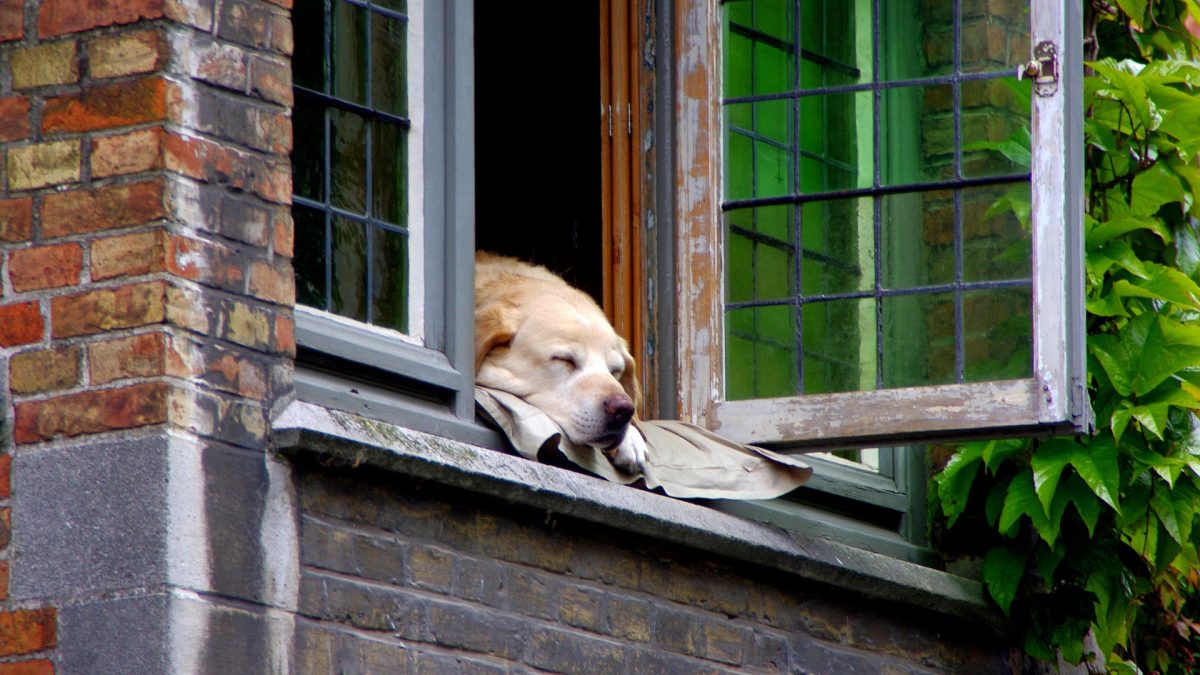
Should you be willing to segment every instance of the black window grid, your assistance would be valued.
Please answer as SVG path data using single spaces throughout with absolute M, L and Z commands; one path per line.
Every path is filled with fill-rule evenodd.
M 859 69 L 793 45 L 801 43 L 801 0 L 795 0 L 792 45 L 745 27 L 730 29 L 780 48 L 794 57 L 792 90 L 722 98 L 722 106 L 784 100 L 792 102 L 795 119 L 800 120 L 800 101 L 807 97 L 870 92 L 872 96 L 872 185 L 868 187 L 804 193 L 801 189 L 800 159 L 805 156 L 823 159 L 799 148 L 798 134 L 793 123 L 791 152 L 793 188 L 791 194 L 721 201 L 723 213 L 768 206 L 793 205 L 791 240 L 797 244 L 734 225 L 730 230 L 757 243 L 779 248 L 792 254 L 794 294 L 786 298 L 725 302 L 725 312 L 751 308 L 791 306 L 795 309 L 795 345 L 796 371 L 798 392 L 804 392 L 805 358 L 838 362 L 804 350 L 804 305 L 841 300 L 875 299 L 876 389 L 884 388 L 884 298 L 945 293 L 953 296 L 955 329 L 954 334 L 955 382 L 965 382 L 964 295 L 973 291 L 1020 288 L 1032 289 L 1032 278 L 977 281 L 966 281 L 963 266 L 963 190 L 1030 182 L 1029 171 L 968 178 L 963 171 L 962 84 L 1010 77 L 1012 73 L 1000 71 L 963 72 L 962 60 L 962 21 L 960 0 L 952 1 L 952 68 L 948 74 L 881 81 L 880 22 L 882 0 L 872 0 L 872 79 L 868 82 L 804 88 L 800 86 L 802 60 L 832 65 L 836 71 L 858 77 Z M 884 184 L 882 173 L 882 95 L 888 89 L 949 84 L 952 94 L 953 144 L 953 177 L 949 179 Z M 944 191 L 953 191 L 954 279 L 949 283 L 889 288 L 883 284 L 883 198 L 890 195 Z M 855 272 L 857 267 L 803 247 L 803 204 L 852 198 L 872 198 L 874 283 L 872 289 L 837 293 L 803 293 L 803 268 L 805 260 L 833 261 Z M 749 130 L 731 126 L 729 130 L 776 146 L 780 143 Z M 751 256 L 751 265 L 756 266 L 757 256 Z M 751 276 L 757 281 L 756 269 Z
M 400 21 L 408 29 L 408 14 L 368 1 L 356 0 L 323 0 L 322 77 L 325 92 L 296 84 L 292 85 L 298 106 L 320 107 L 322 119 L 322 199 L 314 199 L 293 193 L 293 205 L 320 212 L 324 223 L 322 243 L 324 266 L 324 304 L 320 309 L 333 311 L 335 304 L 333 296 L 334 258 L 334 219 L 340 219 L 363 225 L 365 233 L 365 322 L 373 324 L 377 322 L 375 297 L 376 231 L 386 231 L 408 238 L 411 232 L 408 226 L 379 219 L 373 215 L 374 194 L 375 122 L 389 124 L 406 134 L 411 127 L 411 119 L 370 105 L 375 99 L 374 69 L 369 65 L 373 63 L 372 23 L 376 15 Z M 351 113 L 365 119 L 364 184 L 364 212 L 356 212 L 333 205 L 332 166 L 333 112 Z M 364 51 L 364 91 L 367 105 L 332 94 L 334 77 L 332 71 L 334 42 L 332 14 L 334 6 L 339 3 L 365 9 L 366 38 L 360 46 Z M 313 242 L 296 242 L 302 246 L 312 246 Z M 402 171 L 407 171 L 407 167 L 398 167 Z

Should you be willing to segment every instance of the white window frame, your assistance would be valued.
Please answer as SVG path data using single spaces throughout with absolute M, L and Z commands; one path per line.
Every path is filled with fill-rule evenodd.
M 675 151 L 672 159 L 678 179 L 674 205 L 675 253 L 677 352 L 675 384 L 680 415 L 735 440 L 803 449 L 826 449 L 980 437 L 1083 432 L 1091 427 L 1091 414 L 1086 391 L 1082 224 L 1082 10 L 1078 1 L 1031 0 L 1031 45 L 1049 41 L 1057 47 L 1057 90 L 1049 96 L 1034 95 L 1032 123 L 1033 331 L 1032 377 L 1014 380 L 734 401 L 724 400 L 724 265 L 721 205 L 722 169 L 720 3 L 707 0 L 680 0 L 675 7 L 674 80 L 679 83 L 674 102 Z

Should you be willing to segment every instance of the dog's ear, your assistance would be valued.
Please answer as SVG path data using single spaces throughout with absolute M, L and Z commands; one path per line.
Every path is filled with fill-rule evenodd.
M 475 318 L 475 368 L 477 372 L 485 357 L 495 348 L 508 344 L 514 338 L 516 327 L 510 312 L 503 306 L 499 304 L 493 304 L 476 311 Z
M 639 380 L 636 367 L 636 363 L 627 346 L 623 338 L 620 343 L 620 351 L 625 364 L 624 370 L 618 381 L 621 385 L 634 404 L 635 408 L 640 409 L 642 402 Z

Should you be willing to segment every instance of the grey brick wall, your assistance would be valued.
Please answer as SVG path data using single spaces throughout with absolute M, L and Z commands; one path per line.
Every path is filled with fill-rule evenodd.
M 981 627 L 958 624 L 937 614 L 873 601 L 777 571 L 712 557 L 702 552 L 457 489 L 368 469 L 335 471 L 301 463 L 297 472 L 301 519 L 301 590 L 294 665 L 297 673 L 372 672 L 714 672 L 909 673 L 937 672 L 1010 673 L 1014 658 L 1002 640 Z

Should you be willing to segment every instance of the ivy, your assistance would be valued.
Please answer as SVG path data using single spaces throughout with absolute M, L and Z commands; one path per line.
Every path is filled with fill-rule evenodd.
M 1200 669 L 1200 443 L 1200 169 L 1200 42 L 1188 28 L 1200 20 L 1197 0 L 1118 0 L 1086 3 L 1090 54 L 1085 82 L 1085 230 L 1089 392 L 1099 428 L 1089 437 L 978 442 L 959 446 L 934 478 L 935 536 L 944 551 L 979 555 L 983 584 L 1031 656 L 1101 665 L 1113 672 L 1193 673 Z M 1003 142 L 976 143 L 971 150 L 991 151 L 1028 164 L 1026 129 Z M 1016 191 L 999 199 L 992 208 L 1028 223 L 1028 199 Z

